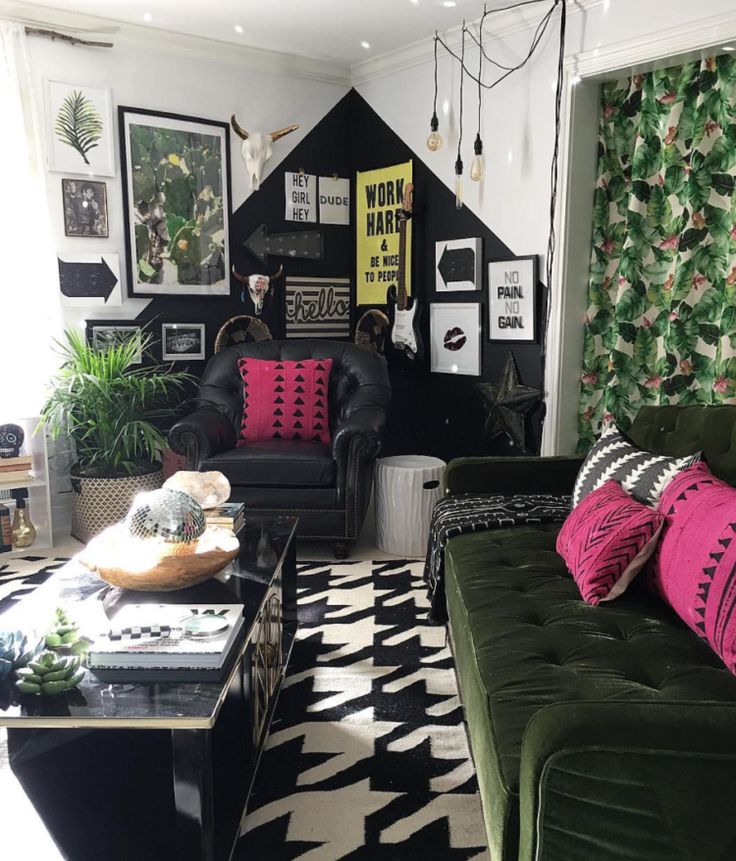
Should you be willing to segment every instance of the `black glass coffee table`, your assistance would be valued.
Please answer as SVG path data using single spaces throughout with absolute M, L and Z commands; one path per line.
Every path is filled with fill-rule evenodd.
M 246 634 L 221 681 L 108 682 L 87 671 L 78 690 L 56 698 L 17 696 L 10 681 L 0 684 L 0 726 L 7 727 L 10 764 L 65 856 L 80 861 L 88 858 L 217 860 L 231 858 L 297 629 L 295 518 L 248 517 L 240 536 L 241 556 L 222 576 L 191 588 L 167 593 L 131 593 L 108 586 L 77 563 L 68 563 L 34 592 L 0 617 L 0 629 L 43 625 L 58 605 L 68 610 L 84 630 L 125 602 L 243 603 Z

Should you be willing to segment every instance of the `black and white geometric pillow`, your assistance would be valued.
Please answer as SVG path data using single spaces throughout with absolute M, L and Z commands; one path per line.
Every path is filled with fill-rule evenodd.
M 604 432 L 589 452 L 577 476 L 572 498 L 573 508 L 587 495 L 612 479 L 620 483 L 624 490 L 641 503 L 654 507 L 668 483 L 677 473 L 703 459 L 700 452 L 680 458 L 673 458 L 654 454 L 637 447 L 612 423 Z

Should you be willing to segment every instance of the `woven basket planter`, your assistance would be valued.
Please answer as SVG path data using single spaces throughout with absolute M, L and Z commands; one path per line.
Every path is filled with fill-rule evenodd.
M 163 483 L 163 470 L 160 463 L 155 463 L 148 472 L 139 475 L 114 477 L 89 477 L 81 475 L 75 467 L 71 471 L 71 480 L 74 497 L 74 503 L 71 534 L 74 538 L 85 543 L 108 527 L 124 519 L 137 493 L 160 488 Z

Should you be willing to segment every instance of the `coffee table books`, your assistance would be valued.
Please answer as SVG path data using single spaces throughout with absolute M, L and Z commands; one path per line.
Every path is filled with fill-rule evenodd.
M 89 648 L 88 665 L 91 670 L 124 669 L 168 670 L 172 669 L 199 670 L 220 670 L 226 663 L 230 650 L 243 629 L 243 606 L 238 604 L 223 604 L 199 605 L 146 603 L 142 604 L 128 604 L 120 608 L 109 621 L 109 629 L 101 633 Z

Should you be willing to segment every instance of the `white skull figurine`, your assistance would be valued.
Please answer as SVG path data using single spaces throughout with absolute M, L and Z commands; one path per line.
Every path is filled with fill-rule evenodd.
M 263 170 L 273 153 L 272 143 L 300 127 L 296 124 L 268 133 L 249 133 L 239 125 L 234 114 L 231 117 L 231 125 L 236 134 L 242 139 L 241 152 L 246 168 L 249 182 L 253 190 L 258 190 Z
M 258 274 L 253 274 L 248 276 L 248 290 L 251 298 L 254 304 L 255 314 L 259 316 L 263 308 L 264 300 L 270 286 L 270 280 L 269 276 Z

